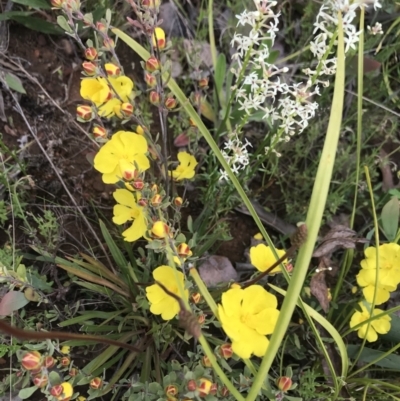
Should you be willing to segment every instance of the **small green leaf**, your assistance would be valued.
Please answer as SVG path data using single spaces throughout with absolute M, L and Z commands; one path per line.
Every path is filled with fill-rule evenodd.
M 27 399 L 31 397 L 32 395 L 38 388 L 37 386 L 32 386 L 34 387 L 25 388 L 19 391 L 19 395 L 18 393 L 19 398 L 23 399 Z
M 17 76 L 9 72 L 5 74 L 5 80 L 10 89 L 23 94 L 26 94 L 26 92 L 22 84 L 21 80 Z
M 64 33 L 57 26 L 50 22 L 43 20 L 43 19 L 30 16 L 26 17 L 21 17 L 17 16 L 12 19 L 17 22 L 32 30 L 44 33 L 49 34 L 59 35 Z
M 11 12 L 0 13 L 0 21 L 3 21 L 11 19 L 11 20 L 15 17 L 20 16 L 18 17 L 23 17 L 31 15 L 34 12 L 22 11 L 9 11 Z
M 45 0 L 11 0 L 15 3 L 20 4 L 31 7 L 32 8 L 36 8 L 46 10 L 52 9 L 49 3 Z
M 383 230 L 386 237 L 389 241 L 393 241 L 396 237 L 398 229 L 399 221 L 399 201 L 396 197 L 392 197 L 390 201 L 389 201 L 383 206 L 382 211 L 381 218 Z
M 60 14 L 57 18 L 57 22 L 58 24 L 65 32 L 72 33 L 73 31 L 71 27 L 68 23 L 65 17 L 61 15 Z
M 224 54 L 220 53 L 217 59 L 216 67 L 215 72 L 214 78 L 217 91 L 218 94 L 220 94 L 222 89 L 225 78 L 226 68 L 226 59 Z
M 24 293 L 17 291 L 10 291 L 4 295 L 0 302 L 0 316 L 4 316 L 11 315 L 15 311 L 22 308 L 29 303 L 29 300 L 25 297 Z
M 193 220 L 191 216 L 189 215 L 187 221 L 187 225 L 188 229 L 192 234 L 193 232 Z

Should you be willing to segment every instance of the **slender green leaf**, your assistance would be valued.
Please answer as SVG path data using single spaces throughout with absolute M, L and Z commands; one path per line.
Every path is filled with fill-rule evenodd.
M 390 241 L 394 241 L 398 230 L 399 222 L 399 205 L 400 207 L 399 199 L 394 196 L 382 207 L 381 219 L 383 230 L 386 237 Z
M 58 26 L 52 23 L 40 18 L 30 16 L 24 17 L 18 16 L 12 17 L 12 19 L 30 29 L 36 31 L 41 32 L 47 34 L 56 35 L 60 35 L 64 33 Z
M 220 94 L 222 89 L 225 78 L 226 70 L 226 60 L 225 55 L 222 53 L 218 55 L 214 78 L 216 87 L 217 93 Z
M 11 20 L 15 18 L 13 17 L 25 17 L 30 15 L 34 12 L 28 11 L 10 11 L 8 12 L 0 13 L 0 21 Z
M 27 6 L 32 8 L 36 8 L 46 10 L 50 10 L 51 8 L 50 4 L 45 0 L 11 0 L 15 3 Z
M 31 397 L 36 390 L 38 390 L 38 387 L 36 386 L 32 386 L 34 387 L 30 387 L 22 389 L 19 391 L 18 395 L 20 399 L 27 399 Z
M 5 80 L 10 89 L 23 94 L 26 94 L 26 92 L 19 77 L 11 73 L 7 72 L 5 75 Z
M 373 362 L 371 361 L 377 360 L 373 365 L 379 366 L 383 368 L 396 370 L 400 372 L 400 355 L 390 354 L 379 360 L 379 358 L 383 356 L 385 352 L 373 349 L 366 347 L 364 347 L 359 357 L 359 361 L 366 363 Z M 349 358 L 354 358 L 359 351 L 360 345 L 349 344 L 347 347 Z

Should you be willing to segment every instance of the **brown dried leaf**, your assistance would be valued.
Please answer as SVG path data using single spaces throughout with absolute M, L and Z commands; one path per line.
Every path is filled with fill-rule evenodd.
M 328 264 L 330 260 L 323 258 L 318 266 L 319 272 L 313 275 L 310 285 L 311 293 L 316 297 L 325 313 L 327 313 L 329 309 L 329 301 L 328 294 L 329 296 L 328 287 L 326 283 L 325 269 L 329 268 Z

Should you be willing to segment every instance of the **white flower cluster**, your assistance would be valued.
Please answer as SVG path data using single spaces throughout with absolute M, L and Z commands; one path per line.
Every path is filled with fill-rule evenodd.
M 221 152 L 223 156 L 232 170 L 236 175 L 240 170 L 244 169 L 249 163 L 249 154 L 247 148 L 248 146 L 252 146 L 246 138 L 244 143 L 238 139 L 236 132 L 232 138 L 234 139 L 229 139 L 225 144 L 224 148 Z M 220 180 L 229 179 L 226 171 L 221 169 L 220 172 L 221 173 Z

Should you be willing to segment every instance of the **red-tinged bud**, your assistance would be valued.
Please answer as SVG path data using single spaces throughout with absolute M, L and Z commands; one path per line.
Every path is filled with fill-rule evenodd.
M 201 103 L 201 93 L 197 92 L 193 93 L 192 94 L 192 102 L 195 106 L 199 106 Z
M 64 8 L 71 11 L 76 12 L 80 11 L 80 0 L 64 0 L 63 5 Z
M 106 24 L 102 23 L 104 22 L 99 21 L 98 20 L 95 24 L 97 30 L 104 33 L 107 32 L 107 28 Z
M 218 385 L 217 383 L 213 383 L 210 389 L 210 390 L 209 394 L 212 395 L 216 395 L 218 391 Z
M 232 346 L 230 343 L 224 343 L 226 344 L 222 344 L 219 349 L 219 353 L 224 359 L 228 359 L 232 357 L 233 353 Z
M 71 361 L 69 357 L 64 356 L 64 357 L 61 358 L 60 362 L 61 366 L 66 367 L 68 367 L 70 365 Z
M 97 68 L 95 64 L 89 61 L 86 61 L 82 63 L 82 68 L 85 73 L 89 76 L 93 76 L 96 74 L 97 70 Z
M 174 205 L 178 207 L 181 207 L 183 203 L 183 199 L 181 197 L 178 197 L 174 198 Z
M 96 138 L 100 138 L 102 139 L 107 138 L 108 134 L 107 130 L 103 127 L 96 125 L 95 125 L 92 131 L 94 137 Z
M 132 184 L 133 188 L 139 191 L 141 191 L 144 187 L 144 182 L 141 180 L 135 180 Z
M 159 27 L 156 27 L 152 36 L 152 42 L 153 46 L 159 48 L 157 49 L 162 50 L 165 48 L 166 44 L 165 33 L 163 29 Z
M 90 388 L 96 390 L 100 388 L 101 388 L 102 384 L 103 384 L 103 380 L 99 377 L 96 377 L 92 379 L 89 384 Z
M 179 256 L 183 258 L 186 258 L 192 256 L 193 253 L 192 252 L 189 247 L 186 243 L 182 243 L 178 245 L 177 250 Z
M 146 71 L 145 72 L 144 79 L 147 85 L 151 88 L 157 87 L 156 86 L 157 84 L 157 80 L 155 76 L 150 73 Z
M 105 67 L 106 72 L 109 77 L 118 77 L 121 75 L 121 71 L 120 67 L 112 63 L 106 63 L 104 67 Z
M 93 47 L 90 47 L 85 49 L 85 58 L 90 61 L 92 61 L 96 59 L 98 55 L 98 54 L 97 50 Z
M 141 0 L 141 4 L 143 8 L 150 9 L 156 9 L 160 6 L 161 2 L 161 0 Z
M 285 266 L 286 271 L 289 273 L 291 273 L 292 272 L 294 267 L 292 263 L 287 263 Z
M 63 388 L 62 385 L 54 385 L 50 390 L 50 394 L 55 397 L 59 397 L 63 392 Z
M 198 292 L 191 294 L 191 298 L 194 304 L 198 304 L 201 301 L 202 297 L 200 293 Z
M 209 79 L 210 78 L 207 77 L 200 79 L 198 83 L 200 88 L 206 88 L 208 87 Z
M 123 179 L 127 181 L 130 181 L 136 178 L 138 173 L 135 168 L 135 167 L 132 163 L 125 159 L 120 159 L 119 163 L 120 171 L 121 169 Z
M 184 132 L 180 134 L 174 139 L 174 145 L 177 147 L 185 147 L 189 145 L 190 141 L 190 139 L 186 132 Z
M 157 185 L 158 184 L 154 184 L 151 186 L 151 190 L 153 194 L 158 193 L 159 189 Z
M 77 376 L 78 372 L 78 369 L 74 368 L 71 368 L 69 371 L 69 376 L 73 377 Z
M 55 366 L 56 362 L 57 362 L 56 359 L 51 356 L 46 356 L 43 361 L 43 366 L 48 369 L 50 369 Z
M 21 377 L 23 375 L 23 371 L 17 371 L 16 373 L 16 377 Z
M 277 386 L 280 391 L 285 392 L 289 391 L 291 388 L 293 383 L 291 378 L 287 376 L 282 376 L 284 377 L 279 377 L 276 382 Z
M 164 390 L 168 398 L 170 396 L 175 397 L 178 393 L 178 386 L 173 384 L 169 385 L 164 389 Z
M 138 201 L 138 205 L 143 207 L 147 206 L 147 200 L 145 199 L 141 199 Z
M 172 109 L 176 108 L 176 107 L 178 103 L 176 99 L 172 97 L 167 97 L 164 104 L 165 104 L 165 106 L 168 110 L 172 110 Z
M 189 125 L 192 127 L 197 127 L 197 125 L 192 118 L 189 118 Z
M 37 368 L 29 371 L 29 372 L 31 376 L 32 377 L 33 377 L 41 373 L 42 371 L 42 366 L 41 366 Z
M 152 104 L 156 106 L 158 106 L 160 103 L 160 97 L 159 93 L 155 91 L 151 91 L 149 95 L 149 99 Z
M 91 107 L 86 105 L 79 105 L 76 110 L 77 116 L 79 118 L 84 121 L 90 121 L 93 117 L 93 111 Z
M 208 356 L 206 355 L 204 355 L 201 360 L 201 364 L 205 367 L 207 368 L 211 368 L 212 366 L 211 362 Z
M 200 325 L 204 324 L 206 316 L 205 314 L 200 314 L 198 317 L 198 322 Z
M 47 386 L 48 382 L 48 376 L 45 374 L 37 374 L 33 379 L 33 383 L 36 387 L 41 388 L 43 388 Z
M 156 221 L 153 225 L 151 231 L 154 237 L 159 238 L 164 238 L 168 236 L 170 230 L 167 224 L 161 221 Z
M 145 63 L 145 69 L 149 72 L 153 72 L 159 70 L 160 70 L 161 66 L 159 61 L 156 57 L 152 56 L 150 58 L 149 57 Z
M 158 194 L 155 195 L 151 198 L 150 203 L 153 207 L 155 207 L 159 206 L 162 202 L 162 196 Z
M 220 391 L 222 397 L 224 397 L 224 398 L 229 396 L 230 393 L 227 387 L 225 386 L 223 386 Z
M 195 380 L 189 380 L 187 384 L 187 390 L 192 392 L 196 390 L 197 388 L 197 384 Z
M 51 0 L 51 5 L 56 8 L 62 8 L 64 3 L 64 0 Z
M 213 383 L 209 380 L 205 378 L 200 378 L 199 381 L 197 388 L 200 397 L 205 397 L 210 394 L 211 387 Z
M 132 115 L 134 110 L 134 108 L 132 104 L 127 102 L 121 104 L 121 111 L 124 117 L 128 117 Z
M 37 351 L 27 351 L 23 356 L 21 360 L 21 364 L 25 370 L 31 371 L 34 370 L 40 369 L 42 365 L 42 358 L 41 354 Z
M 106 50 L 110 51 L 114 49 L 115 47 L 115 42 L 110 38 L 105 38 L 103 41 L 103 45 Z

